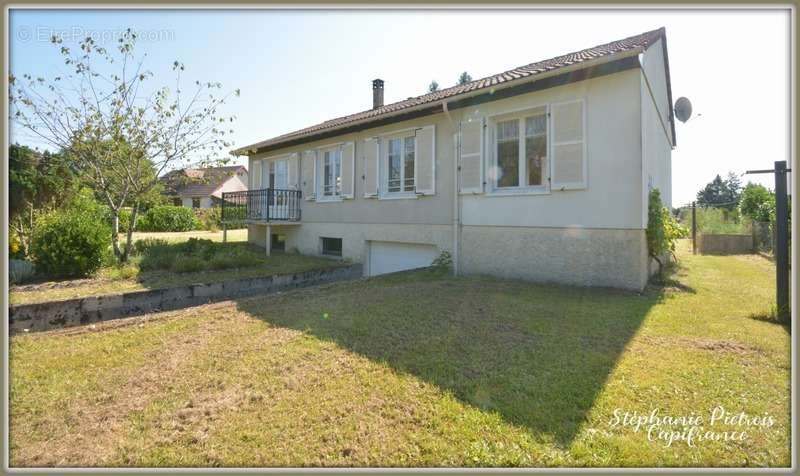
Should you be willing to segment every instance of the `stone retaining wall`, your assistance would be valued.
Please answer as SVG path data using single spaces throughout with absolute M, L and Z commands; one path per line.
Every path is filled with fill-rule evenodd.
M 723 255 L 752 253 L 754 249 L 752 235 L 748 234 L 700 234 L 698 237 L 698 251 L 702 254 L 708 254 Z
M 361 264 L 356 264 L 345 267 L 315 270 L 291 274 L 252 278 L 209 284 L 197 284 L 172 288 L 148 290 L 114 295 L 92 296 L 67 300 L 9 306 L 9 330 L 13 334 L 27 330 L 33 332 L 83 325 L 95 322 L 139 315 L 154 312 L 179 309 L 204 304 L 209 302 L 268 293 L 329 282 L 360 278 L 363 274 Z

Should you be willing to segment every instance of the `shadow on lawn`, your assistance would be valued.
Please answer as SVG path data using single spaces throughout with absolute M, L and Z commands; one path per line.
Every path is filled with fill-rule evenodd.
M 523 426 L 563 447 L 567 447 L 575 437 L 624 348 L 640 326 L 651 307 L 662 298 L 662 288 L 650 288 L 642 294 L 612 290 L 541 285 L 490 279 L 453 278 L 429 271 L 415 271 L 317 290 L 303 291 L 302 295 L 271 301 L 252 299 L 238 301 L 239 308 L 275 326 L 300 330 L 434 384 L 470 405 L 500 414 L 508 422 Z

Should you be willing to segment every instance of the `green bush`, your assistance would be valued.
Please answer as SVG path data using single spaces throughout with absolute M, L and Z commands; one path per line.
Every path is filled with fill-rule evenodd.
M 697 207 L 695 211 L 697 219 L 697 229 L 698 233 L 717 234 L 745 234 L 750 233 L 750 219 L 741 217 L 737 210 L 731 211 L 726 209 L 714 208 Z M 684 208 L 681 212 L 681 221 L 691 228 L 692 224 L 692 212 L 691 208 Z
M 193 210 L 200 224 L 200 229 L 211 231 L 218 231 L 221 227 L 221 207 L 213 207 L 211 208 L 199 208 Z
M 648 223 L 646 231 L 646 236 L 649 255 L 659 263 L 659 267 L 664 268 L 661 259 L 665 254 L 671 254 L 674 258 L 674 253 L 677 239 L 687 237 L 688 235 L 688 230 L 677 222 L 670 212 L 668 208 L 664 207 L 660 198 L 660 191 L 657 189 L 650 190 L 648 208 Z
M 192 209 L 184 207 L 164 205 L 151 208 L 138 220 L 137 227 L 137 231 L 164 232 L 179 232 L 195 230 L 200 228 L 200 223 Z
M 159 240 L 137 240 L 136 248 L 142 255 L 140 269 L 144 271 L 153 270 L 167 270 L 180 273 L 208 270 L 216 270 L 257 266 L 264 263 L 264 258 L 250 250 L 246 244 L 224 244 L 205 239 L 191 238 L 185 242 L 172 244 Z
M 140 239 L 135 241 L 133 245 L 133 254 L 138 255 L 144 254 L 154 247 L 163 246 L 167 246 L 170 244 L 166 240 L 158 238 L 146 238 L 144 239 Z
M 37 272 L 50 277 L 77 277 L 88 276 L 100 268 L 108 252 L 111 242 L 111 231 L 102 208 L 89 196 L 80 196 L 66 209 L 51 212 L 41 217 L 37 224 L 32 241 L 32 253 Z

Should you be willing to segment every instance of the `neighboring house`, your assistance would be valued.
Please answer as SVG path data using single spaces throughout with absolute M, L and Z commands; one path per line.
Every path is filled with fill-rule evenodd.
M 192 208 L 208 208 L 219 205 L 224 192 L 246 191 L 248 187 L 248 175 L 247 168 L 241 165 L 231 166 L 173 170 L 160 178 L 165 185 L 165 194 L 171 197 L 174 205 Z
M 671 205 L 671 149 L 676 145 L 665 31 L 661 29 L 525 66 L 464 84 L 383 106 L 383 80 L 373 81 L 373 108 L 234 150 L 233 154 L 249 156 L 251 177 L 248 207 L 250 241 L 269 248 L 272 242 L 303 253 L 340 256 L 364 264 L 365 274 L 373 275 L 427 265 L 444 250 L 451 253 L 456 274 L 484 274 L 546 282 L 642 289 L 654 267 L 648 257 L 645 233 L 650 188 L 660 188 L 666 207 Z M 290 190 L 261 200 L 254 189 Z

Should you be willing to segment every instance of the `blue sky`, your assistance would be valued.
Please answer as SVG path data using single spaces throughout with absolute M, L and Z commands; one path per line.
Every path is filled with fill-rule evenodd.
M 176 58 L 186 65 L 186 80 L 221 81 L 226 90 L 241 89 L 241 97 L 229 103 L 229 112 L 236 115 L 234 142 L 240 146 L 371 107 L 371 80 L 380 77 L 386 81 L 386 103 L 422 94 L 434 78 L 443 88 L 454 84 L 461 71 L 467 70 L 475 79 L 528 63 L 666 26 L 674 98 L 689 96 L 700 116 L 677 126 L 678 147 L 673 152 L 673 205 L 691 202 L 697 190 L 719 173 L 771 167 L 775 160 L 789 160 L 789 49 L 789 16 L 785 11 L 724 11 L 692 10 L 586 11 L 520 10 L 491 11 L 441 10 L 416 11 L 380 10 L 361 11 L 345 10 L 75 10 L 13 10 L 10 19 L 11 73 L 56 76 L 64 71 L 57 49 L 47 41 L 54 30 L 65 36 L 65 44 L 89 34 L 111 46 L 115 33 L 130 27 L 140 32 L 137 55 L 146 54 L 145 64 L 159 85 L 173 81 L 170 66 Z M 34 145 L 34 141 L 12 125 L 11 140 Z M 744 177 L 773 187 L 771 177 Z

